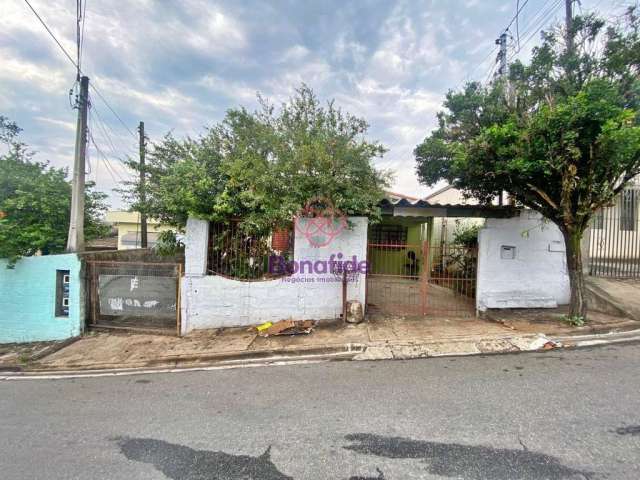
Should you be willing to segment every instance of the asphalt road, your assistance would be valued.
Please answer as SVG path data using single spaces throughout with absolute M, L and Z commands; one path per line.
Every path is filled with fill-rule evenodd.
M 108 378 L 0 382 L 0 479 L 11 479 L 265 479 L 391 480 L 408 479 L 640 479 L 640 344 L 621 344 L 575 351 L 559 350 L 546 353 L 378 362 L 346 362 Z

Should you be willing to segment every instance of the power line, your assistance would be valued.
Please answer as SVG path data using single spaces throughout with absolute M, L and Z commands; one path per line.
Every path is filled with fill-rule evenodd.
M 93 90 L 99 97 L 107 107 L 119 121 L 130 134 L 136 139 L 138 139 L 134 132 L 130 129 L 122 119 L 111 106 L 104 97 L 94 84 L 89 85 Z
M 96 143 L 92 133 L 90 131 L 89 137 L 97 153 L 101 156 L 106 168 L 110 174 L 115 183 L 124 183 L 125 181 L 114 166 L 113 166 L 108 158 Z M 115 178 L 117 175 L 118 179 Z
M 62 51 L 67 58 L 80 74 L 82 75 L 83 73 L 78 62 L 75 61 L 53 33 L 28 0 L 24 0 L 34 14 Z M 96 86 L 94 81 L 90 86 L 102 101 L 118 120 L 131 135 L 137 140 L 137 136 L 135 134 L 126 124 L 109 103 Z M 86 2 L 85 4 L 85 11 L 86 9 Z
M 34 14 L 43 26 L 59 47 L 72 64 L 79 70 L 79 66 L 76 62 L 62 45 L 37 12 L 33 7 L 29 1 L 30 0 L 24 0 Z
M 456 87 L 457 89 L 468 79 L 488 60 L 494 55 L 499 48 L 498 46 L 494 46 L 494 47 L 473 69 L 464 79 L 460 81 Z M 503 31 L 503 32 L 507 32 L 511 26 L 514 22 L 518 21 L 519 15 L 525 7 L 528 4 L 529 0 L 524 0 L 521 5 L 518 0 L 515 14 Z M 486 78 L 489 78 L 495 69 L 495 65 L 493 64 L 489 66 L 489 76 Z M 484 83 L 488 82 L 486 79 Z
M 546 12 L 541 15 L 539 20 L 536 25 L 529 29 L 527 31 L 524 35 L 531 32 L 531 33 L 522 44 L 520 48 L 512 54 L 509 60 L 513 59 L 521 50 L 525 46 L 533 39 L 548 22 L 556 12 L 559 7 L 562 3 L 562 0 L 556 0 Z M 535 21 L 530 22 L 534 23 Z
M 108 131 L 108 126 L 103 120 L 97 108 L 92 104 L 92 109 L 96 116 L 96 119 L 101 129 L 104 134 L 105 138 L 109 144 L 114 157 L 122 161 L 118 154 L 118 150 L 115 145 Z
M 507 26 L 504 30 L 506 33 L 509 29 L 513 24 L 513 23 L 518 21 L 519 15 L 524 8 L 527 4 L 529 0 L 525 0 L 522 4 L 523 5 L 519 5 L 519 0 L 516 9 L 516 13 Z

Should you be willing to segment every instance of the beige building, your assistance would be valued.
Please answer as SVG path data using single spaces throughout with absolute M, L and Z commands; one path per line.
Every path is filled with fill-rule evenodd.
M 108 211 L 105 220 L 116 228 L 118 233 L 118 237 L 117 246 L 118 250 L 141 248 L 141 236 L 140 215 L 138 212 L 118 211 Z M 170 229 L 169 227 L 161 226 L 157 220 L 148 218 L 147 223 L 147 245 L 149 249 L 154 246 L 157 240 L 159 232 Z
M 457 229 L 476 225 L 482 227 L 485 222 L 485 218 L 466 218 L 444 217 L 435 217 L 434 220 L 431 241 L 433 245 L 442 244 L 441 245 L 453 243 L 454 235 Z M 466 198 L 462 195 L 461 191 L 450 185 L 444 187 L 428 195 L 424 200 L 430 204 L 435 205 L 478 205 L 478 201 L 472 198 Z

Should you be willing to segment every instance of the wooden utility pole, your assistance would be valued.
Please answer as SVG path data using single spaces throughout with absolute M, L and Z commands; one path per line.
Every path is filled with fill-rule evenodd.
M 85 195 L 85 164 L 87 140 L 87 122 L 89 78 L 83 75 L 80 79 L 80 90 L 78 104 L 78 114 L 75 147 L 74 164 L 72 183 L 72 195 L 69 230 L 66 250 L 69 252 L 81 252 L 84 248 L 84 217 Z
M 140 179 L 139 192 L 140 212 L 141 234 L 141 248 L 147 248 L 148 244 L 147 235 L 147 219 L 145 211 L 146 209 L 146 183 L 145 160 L 145 156 L 146 142 L 144 128 L 144 122 L 139 122 L 139 169 Z

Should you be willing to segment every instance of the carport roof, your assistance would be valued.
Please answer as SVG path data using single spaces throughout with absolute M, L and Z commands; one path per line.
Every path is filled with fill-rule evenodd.
M 428 201 L 420 199 L 414 200 L 410 200 L 406 197 L 402 198 L 386 198 L 379 204 L 382 210 L 382 214 L 397 217 L 467 217 L 490 218 L 506 218 L 514 216 L 518 210 L 512 206 L 482 205 L 448 204 L 429 203 Z

